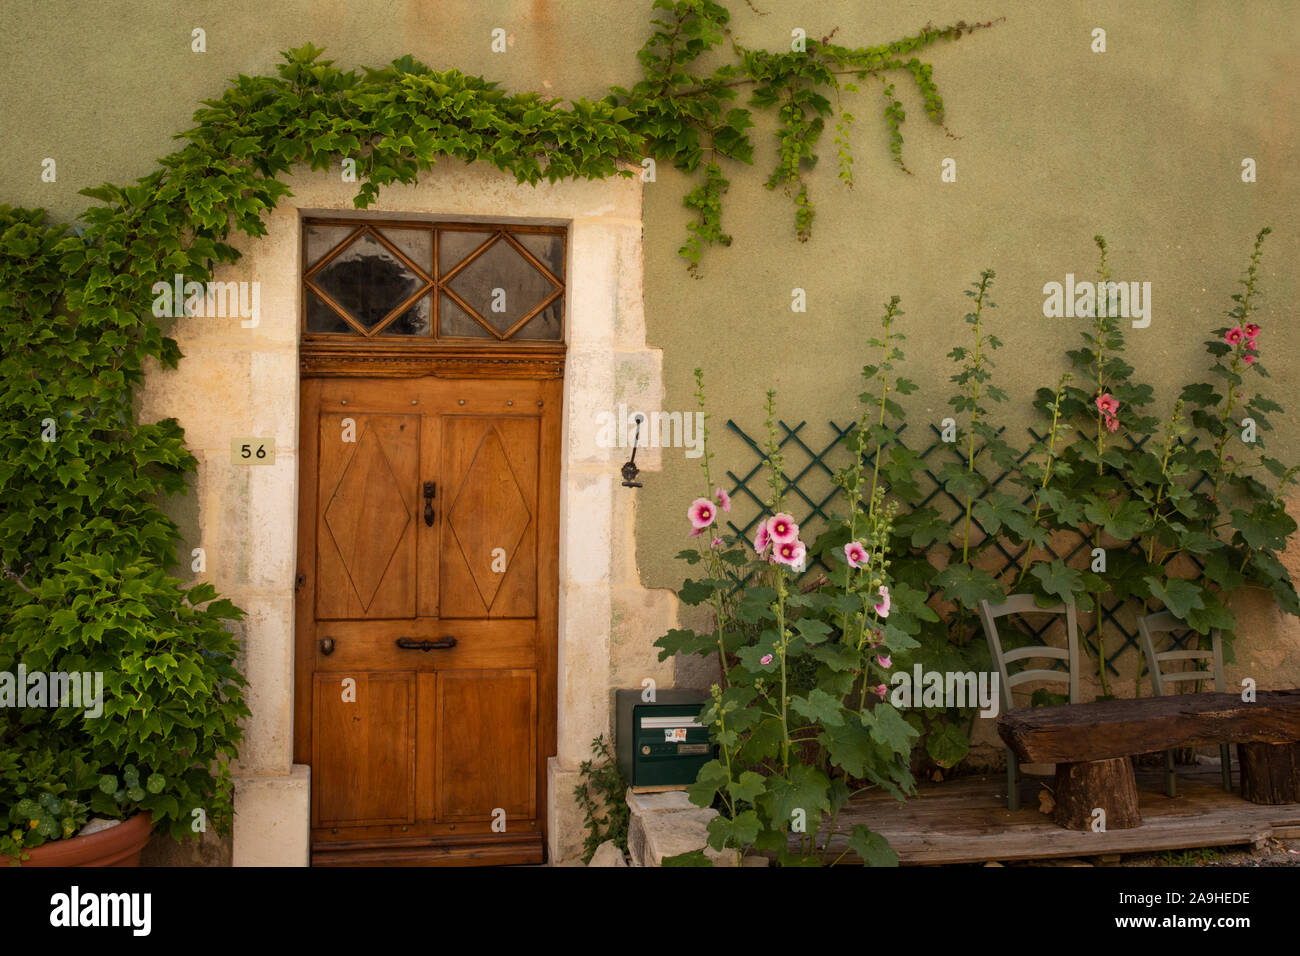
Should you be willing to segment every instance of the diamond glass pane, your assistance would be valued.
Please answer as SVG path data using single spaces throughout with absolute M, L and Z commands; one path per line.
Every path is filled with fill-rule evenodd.
M 347 310 L 351 316 L 367 328 L 372 328 L 424 283 L 390 251 L 368 233 L 350 243 L 347 248 L 311 277 L 311 281 Z
M 475 250 L 486 243 L 492 236 L 493 232 L 443 229 L 439 231 L 439 275 L 444 276 L 459 264 Z
M 562 337 L 562 326 L 561 319 L 563 298 L 562 297 L 546 307 L 517 332 L 511 338 L 520 339 L 550 341 L 559 341 Z
M 446 294 L 440 296 L 439 315 L 439 337 L 492 339 L 491 333 L 469 315 Z
M 562 236 L 553 234 L 525 233 L 514 233 L 514 237 L 556 277 L 563 280 L 563 257 L 564 245 Z
M 350 236 L 357 231 L 357 226 L 343 225 L 314 224 L 306 226 L 306 265 L 310 267 Z
M 431 299 L 430 295 L 425 295 L 381 331 L 379 335 L 408 337 L 417 336 L 428 336 L 432 333 Z
M 433 242 L 432 231 L 428 229 L 412 229 L 384 227 L 379 230 L 384 237 L 396 247 L 422 270 L 431 275 L 432 265 L 432 250 Z
M 356 331 L 331 308 L 326 304 L 312 290 L 306 290 L 306 331 L 314 333 L 346 333 L 356 335 Z
M 448 284 L 460 297 L 499 332 L 503 334 L 556 289 L 556 285 L 530 263 L 505 239 L 498 239 L 451 280 Z

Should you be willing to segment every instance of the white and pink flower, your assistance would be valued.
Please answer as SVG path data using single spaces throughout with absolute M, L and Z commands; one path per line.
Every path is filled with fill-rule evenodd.
M 688 511 L 688 517 L 693 527 L 697 532 L 712 525 L 716 519 L 716 507 L 709 499 L 701 497 L 694 500 Z
M 785 564 L 796 570 L 802 570 L 806 557 L 806 546 L 796 539 L 792 541 L 780 542 L 775 545 L 772 560 L 777 563 Z
M 846 560 L 850 568 L 857 569 L 866 565 L 869 561 L 869 556 L 867 550 L 860 542 L 852 541 L 845 545 L 844 549 Z
M 890 593 L 886 585 L 880 585 L 879 592 L 881 600 L 874 607 L 876 612 L 880 617 L 885 618 L 889 616 L 891 605 Z
M 754 549 L 760 557 L 765 557 L 772 543 L 766 522 L 761 522 L 753 543 Z
M 794 542 L 798 539 L 799 528 L 790 515 L 783 513 L 777 513 L 767 520 L 768 533 L 774 543 L 781 544 Z
M 731 510 L 731 499 L 727 492 L 722 487 L 715 488 L 715 497 L 722 511 L 729 513 Z

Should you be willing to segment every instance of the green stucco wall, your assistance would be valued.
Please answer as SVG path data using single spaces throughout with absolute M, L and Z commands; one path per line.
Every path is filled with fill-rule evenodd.
M 926 23 L 1007 18 L 993 29 L 929 50 L 954 139 L 927 122 L 910 79 L 896 81 L 910 116 L 904 130 L 909 177 L 890 164 L 878 86 L 845 101 L 855 115 L 856 189 L 839 186 L 829 130 L 810 184 L 819 212 L 810 243 L 794 240 L 791 204 L 762 187 L 775 155 L 772 140 L 758 129 L 756 168 L 732 168 L 724 222 L 736 243 L 706 253 L 702 280 L 691 281 L 675 252 L 684 237 L 683 178 L 664 168 L 645 193 L 646 309 L 650 345 L 664 348 L 665 409 L 690 411 L 693 366 L 705 368 L 715 426 L 731 417 L 756 433 L 765 388 L 777 388 L 781 413 L 824 441 L 826 420 L 852 418 L 868 338 L 889 295 L 902 296 L 910 375 L 923 387 L 908 403 L 915 430 L 944 416 L 951 369 L 946 354 L 964 331 L 965 289 L 985 265 L 998 270 L 992 328 L 1003 340 L 998 382 L 1012 393 L 1007 423 L 1024 423 L 1033 388 L 1055 382 L 1080 323 L 1041 316 L 1042 285 L 1071 273 L 1088 278 L 1096 266 L 1092 235 L 1107 235 L 1115 279 L 1151 281 L 1155 314 L 1149 329 L 1129 331 L 1130 360 L 1157 389 L 1163 415 L 1183 381 L 1202 379 L 1204 333 L 1220 323 L 1258 227 L 1272 225 L 1262 273 L 1264 346 L 1276 397 L 1295 406 L 1290 384 L 1300 369 L 1291 305 L 1297 298 L 1294 264 L 1300 254 L 1299 3 L 934 0 L 879 4 L 753 0 L 766 17 L 733 0 L 733 25 L 742 43 L 775 48 L 788 44 L 792 26 L 848 44 L 889 41 Z M 48 207 L 57 218 L 70 219 L 86 205 L 76 190 L 102 181 L 127 182 L 149 171 L 201 99 L 216 95 L 230 75 L 272 72 L 281 49 L 313 41 L 345 66 L 378 65 L 407 52 L 433 66 L 484 74 L 508 88 L 589 97 L 639 76 L 635 54 L 648 32 L 649 0 L 386 2 L 61 3 L 9 0 L 0 45 L 8 83 L 0 108 L 0 202 Z M 682 579 L 670 557 L 684 544 L 686 504 L 700 491 L 697 463 L 672 453 L 662 473 L 647 474 L 640 495 L 638 549 L 644 583 L 663 587 Z M 1300 452 L 1294 421 L 1282 418 L 1271 450 L 1288 459 Z M 716 430 L 717 469 L 742 464 L 740 444 Z M 494 26 L 513 38 L 506 54 L 489 50 Z M 190 53 L 192 28 L 206 29 L 208 53 Z M 1242 157 L 1258 162 L 1258 183 L 1241 183 Z M 44 157 L 58 161 L 58 182 L 39 181 Z M 1094 27 L 1106 29 L 1108 53 L 1089 50 Z M 806 289 L 808 311 L 791 313 L 792 288 Z M 956 159 L 957 182 L 940 182 L 940 162 Z

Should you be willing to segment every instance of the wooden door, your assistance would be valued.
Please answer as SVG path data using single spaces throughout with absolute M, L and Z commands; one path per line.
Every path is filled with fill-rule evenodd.
M 546 758 L 555 752 L 555 668 L 560 385 L 559 381 L 408 379 L 304 379 L 302 393 L 299 558 L 296 600 L 295 761 L 312 765 L 312 858 L 315 865 L 542 862 Z

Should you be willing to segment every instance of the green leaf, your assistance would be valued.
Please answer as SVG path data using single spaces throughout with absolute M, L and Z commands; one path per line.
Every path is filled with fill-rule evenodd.
M 1049 563 L 1038 563 L 1031 568 L 1029 573 L 1038 580 L 1044 593 L 1059 598 L 1063 601 L 1073 603 L 1077 594 L 1084 590 L 1082 575 L 1077 570 L 1070 568 L 1060 559 L 1056 559 Z
M 858 824 L 853 826 L 847 846 L 868 866 L 895 867 L 899 866 L 899 856 L 889 845 L 887 840 L 881 835 L 872 831 L 866 825 Z
M 970 565 L 957 563 L 951 565 L 934 577 L 934 585 L 940 589 L 940 595 L 943 600 L 956 601 L 966 608 L 976 608 L 980 600 L 999 601 L 1003 599 L 1003 591 L 997 580 L 987 571 Z
M 960 727 L 952 723 L 945 722 L 926 736 L 926 751 L 939 767 L 952 767 L 965 758 L 970 748 L 970 740 Z
M 790 702 L 791 709 L 813 722 L 827 726 L 836 726 L 843 723 L 840 701 L 828 694 L 820 688 L 813 688 L 807 697 L 793 696 Z
M 868 727 L 872 738 L 899 754 L 907 754 L 911 752 L 912 742 L 920 735 L 913 727 L 907 723 L 892 705 L 881 702 L 864 715 L 864 725 Z
M 1185 620 L 1193 609 L 1201 609 L 1205 607 L 1203 596 L 1204 592 L 1203 588 L 1193 582 L 1178 578 L 1169 578 L 1163 583 L 1157 578 L 1147 576 L 1146 580 L 1151 590 L 1152 596 L 1161 603 L 1178 618 Z

